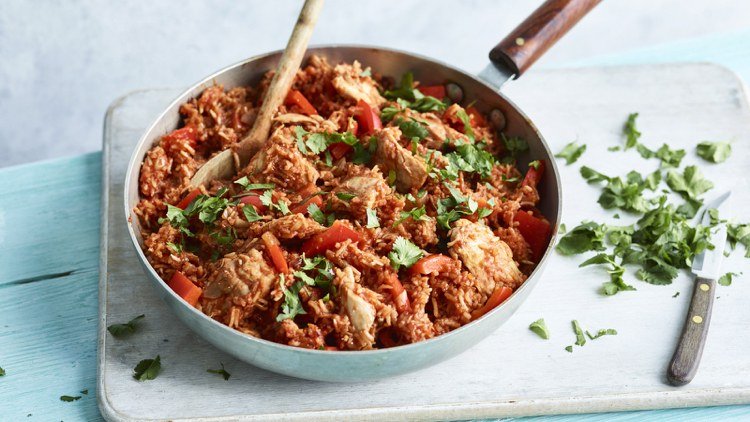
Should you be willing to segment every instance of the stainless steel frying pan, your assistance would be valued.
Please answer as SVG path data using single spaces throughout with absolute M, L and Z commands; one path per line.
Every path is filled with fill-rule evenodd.
M 180 319 L 191 329 L 218 348 L 250 364 L 289 376 L 322 381 L 358 381 L 376 379 L 420 369 L 454 356 L 469 348 L 487 336 L 509 319 L 539 281 L 555 240 L 560 219 L 561 187 L 553 156 L 542 136 L 527 116 L 497 89 L 507 80 L 519 76 L 545 51 L 600 0 L 550 0 L 544 4 L 490 52 L 491 64 L 477 78 L 450 65 L 414 54 L 378 47 L 338 45 L 309 48 L 307 55 L 322 55 L 332 63 L 358 61 L 382 74 L 397 77 L 408 71 L 413 72 L 416 79 L 427 85 L 453 83 L 462 88 L 464 104 L 472 101 L 480 111 L 491 114 L 491 119 L 506 136 L 520 136 L 528 142 L 529 151 L 518 159 L 521 166 L 535 159 L 544 159 L 548 164 L 540 185 L 541 202 L 539 208 L 554 227 L 552 239 L 541 261 L 525 283 L 505 302 L 481 318 L 449 333 L 422 342 L 381 350 L 345 352 L 310 350 L 283 345 L 247 335 L 223 325 L 195 309 L 173 292 L 160 278 L 148 262 L 142 250 L 143 240 L 137 218 L 133 211 L 139 200 L 138 179 L 141 164 L 147 152 L 161 136 L 177 128 L 180 121 L 179 110 L 180 105 L 200 95 L 202 91 L 216 83 L 228 88 L 257 84 L 266 72 L 275 68 L 282 52 L 274 52 L 254 57 L 219 71 L 194 85 L 173 101 L 148 129 L 138 143 L 129 164 L 125 182 L 124 204 L 130 236 L 141 264 L 159 295 Z

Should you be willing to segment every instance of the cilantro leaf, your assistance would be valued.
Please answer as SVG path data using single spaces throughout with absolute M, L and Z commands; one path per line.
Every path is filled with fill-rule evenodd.
M 367 223 L 366 226 L 368 228 L 376 228 L 380 227 L 380 224 L 375 210 L 370 208 L 366 208 Z
M 245 204 L 245 205 L 242 209 L 243 213 L 245 217 L 248 222 L 253 222 L 258 221 L 263 219 L 263 217 L 258 214 L 254 206 L 250 204 Z
M 574 228 L 565 234 L 557 245 L 556 250 L 563 255 L 569 255 L 580 254 L 584 252 L 592 250 L 597 251 L 601 251 L 607 249 L 604 245 L 605 230 L 605 226 L 599 224 L 594 222 L 588 221 Z
M 347 202 L 356 197 L 356 195 L 351 193 L 341 192 L 337 192 L 339 193 L 336 193 L 337 198 L 338 198 L 343 201 Z
M 395 122 L 398 126 L 405 137 L 411 139 L 415 138 L 419 140 L 426 138 L 429 134 L 424 124 L 414 119 L 406 120 L 399 118 Z
M 574 141 L 567 144 L 560 152 L 555 155 L 555 157 L 562 158 L 566 159 L 566 166 L 575 163 L 586 150 L 587 146 L 585 145 L 587 144 L 579 145 Z
M 4 376 L 6 375 L 6 371 L 1 367 L 0 368 L 0 376 Z
M 718 279 L 718 284 L 724 286 L 730 286 L 733 280 L 733 277 L 739 276 L 739 274 L 732 272 L 727 272 Z
M 745 257 L 750 258 L 750 224 L 737 224 L 731 223 L 727 225 L 727 237 L 731 247 L 735 248 L 737 243 L 743 244 L 746 248 L 746 252 Z
M 310 217 L 315 221 L 322 225 L 326 225 L 327 219 L 325 213 L 315 204 L 313 203 L 308 206 L 308 213 Z
M 686 153 L 684 149 L 673 150 L 665 143 L 656 151 L 651 150 L 639 142 L 636 146 L 637 150 L 642 157 L 646 159 L 656 157 L 661 161 L 661 167 L 679 167 L 680 164 Z
M 580 169 L 580 173 L 583 178 L 589 183 L 595 183 L 603 181 L 609 181 L 611 178 L 591 168 L 583 165 Z
M 404 267 L 408 268 L 415 264 L 424 255 L 424 251 L 411 242 L 400 236 L 394 242 L 392 251 L 388 255 L 389 258 L 393 267 L 397 270 L 403 266 Z
M 126 323 L 120 324 L 113 324 L 107 327 L 107 330 L 115 337 L 123 337 L 134 333 L 137 327 L 136 323 L 145 317 L 144 313 L 135 317 Z
M 598 264 L 610 265 L 611 268 L 606 271 L 610 274 L 610 281 L 602 284 L 602 293 L 608 296 L 613 295 L 620 291 L 636 290 L 633 287 L 625 283 L 623 277 L 625 271 L 624 267 L 615 261 L 615 256 L 602 253 L 596 255 L 580 264 L 579 267 Z
M 578 321 L 576 320 L 572 320 L 572 326 L 576 337 L 576 341 L 575 344 L 579 346 L 581 346 L 585 345 L 586 341 L 583 330 L 582 329 Z
M 398 225 L 408 218 L 411 218 L 416 221 L 422 219 L 426 215 L 426 211 L 425 206 L 422 206 L 418 208 L 413 208 L 408 211 L 400 211 L 399 219 L 395 221 L 393 225 L 394 227 Z
M 226 381 L 230 380 L 231 374 L 226 371 L 223 363 L 220 362 L 221 369 L 207 369 L 207 372 L 210 373 L 221 375 L 225 381 Z
M 675 170 L 670 170 L 667 174 L 667 185 L 674 191 L 680 194 L 687 199 L 696 200 L 704 193 L 713 188 L 713 183 L 703 177 L 699 169 L 695 166 L 686 166 L 682 174 Z
M 510 155 L 503 161 L 507 163 L 514 161 L 517 155 L 528 150 L 529 149 L 528 144 L 525 140 L 519 137 L 507 137 L 503 134 L 501 134 L 501 138 L 506 153 Z
M 705 160 L 714 163 L 720 163 L 725 161 L 730 156 L 732 151 L 731 144 L 728 142 L 715 142 L 703 141 L 696 146 L 696 153 Z
M 155 379 L 158 375 L 161 369 L 160 355 L 158 355 L 153 359 L 146 359 L 142 360 L 138 363 L 134 369 L 133 377 L 137 380 L 142 381 L 151 380 Z
M 545 322 L 543 318 L 542 318 L 535 321 L 530 324 L 529 329 L 540 337 L 545 340 L 549 339 L 549 332 Z
M 64 396 L 60 396 L 60 400 L 64 402 L 72 402 L 81 399 L 81 396 L 76 396 L 62 395 Z
M 614 329 L 601 329 L 597 331 L 597 333 L 592 335 L 587 329 L 586 334 L 588 336 L 590 340 L 594 340 L 606 335 L 616 335 L 618 334 L 616 330 Z
M 626 122 L 624 126 L 623 133 L 626 137 L 625 150 L 636 146 L 641 135 L 636 126 L 636 120 L 639 114 L 637 113 L 631 113 L 628 117 Z
M 243 189 L 243 191 L 255 190 L 274 189 L 276 184 L 270 183 L 250 183 L 247 176 L 246 176 L 234 181 L 235 184 L 239 184 Z
M 280 284 L 283 290 L 284 300 L 281 307 L 281 313 L 276 316 L 277 323 L 289 319 L 294 319 L 297 315 L 306 314 L 299 297 L 299 292 L 305 287 L 306 283 L 302 281 L 295 283 L 287 289 L 285 286 L 285 274 L 279 274 Z

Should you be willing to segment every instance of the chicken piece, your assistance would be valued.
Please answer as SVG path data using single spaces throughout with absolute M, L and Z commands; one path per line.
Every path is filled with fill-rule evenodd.
M 451 240 L 448 244 L 451 256 L 460 259 L 464 265 L 477 279 L 476 285 L 481 293 L 489 295 L 498 287 L 505 286 L 515 290 L 525 280 L 525 276 L 519 270 L 509 246 L 492 233 L 487 226 L 464 219 L 459 219 L 449 233 Z
M 292 129 L 284 127 L 275 131 L 263 147 L 251 160 L 248 165 L 241 173 L 249 175 L 264 182 L 274 183 L 278 187 L 294 191 L 298 191 L 317 182 L 319 174 L 315 167 L 299 150 L 296 146 Z
M 326 228 L 312 219 L 308 218 L 301 214 L 292 214 L 272 220 L 261 227 L 261 233 L 270 232 L 280 239 L 294 239 L 292 238 L 304 239 L 326 230 Z
M 339 128 L 333 119 L 326 119 L 319 115 L 308 116 L 295 113 L 284 113 L 276 116 L 273 120 L 274 125 L 278 124 L 285 126 L 289 125 L 292 126 L 301 125 L 306 131 L 315 131 L 338 132 Z
M 354 330 L 354 339 L 357 348 L 362 349 L 370 349 L 375 342 L 374 333 L 376 313 L 375 307 L 363 297 L 367 289 L 361 286 L 357 281 L 360 277 L 360 273 L 350 266 L 347 266 L 343 269 L 336 269 L 336 278 L 333 283 L 338 287 L 343 308 L 351 323 Z M 373 294 L 373 292 L 366 292 Z
M 231 253 L 218 260 L 208 277 L 204 291 L 204 299 L 216 299 L 226 295 L 234 297 L 243 297 L 249 304 L 253 304 L 268 295 L 276 277 L 275 272 L 266 261 L 260 251 L 253 249 L 244 254 Z
M 396 179 L 396 186 L 397 190 L 403 193 L 408 192 L 413 189 L 418 189 L 424 184 L 428 176 L 427 166 L 424 160 L 420 157 L 414 155 L 407 149 L 401 146 L 398 141 L 401 136 L 401 132 L 399 128 L 388 127 L 376 132 L 377 146 L 374 156 L 374 163 L 381 167 L 384 173 L 388 173 L 392 170 L 395 171 Z
M 376 171 L 370 171 L 366 174 L 362 174 L 349 177 L 345 180 L 331 192 L 331 208 L 335 211 L 346 212 L 350 214 L 357 220 L 361 222 L 366 222 L 366 215 L 367 209 L 378 209 L 384 206 L 393 195 L 393 191 L 387 183 L 380 172 Z M 337 194 L 350 194 L 355 196 L 349 200 L 342 200 Z
M 454 145 L 468 143 L 469 139 L 466 135 L 454 129 L 443 121 L 434 113 L 430 112 L 420 113 L 407 108 L 397 114 L 394 120 L 394 124 L 399 117 L 405 120 L 415 120 L 423 124 L 429 135 L 421 141 L 421 144 L 428 148 L 441 150 L 445 141 L 447 141 Z
M 376 83 L 370 76 L 362 76 L 362 68 L 360 63 L 355 60 L 352 65 L 346 64 L 340 64 L 334 67 L 334 72 L 335 76 L 332 81 L 334 88 L 344 97 L 352 100 L 356 102 L 362 100 L 373 107 L 378 107 L 386 100 L 379 94 Z

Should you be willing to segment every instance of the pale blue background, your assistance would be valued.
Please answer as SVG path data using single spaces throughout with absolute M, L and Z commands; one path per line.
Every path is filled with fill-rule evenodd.
M 80 1 L 68 3 L 10 1 L 0 5 L 0 115 L 0 166 L 98 149 L 101 141 L 101 120 L 107 105 L 116 97 L 137 87 L 184 86 L 221 66 L 249 55 L 282 46 L 290 26 L 272 22 L 272 8 L 259 2 L 213 6 L 200 2 L 110 5 Z M 100 157 L 99 152 L 66 159 L 0 169 L 0 365 L 9 373 L 0 379 L 0 420 L 98 420 L 95 395 Z M 607 1 L 551 53 L 541 65 L 588 65 L 680 61 L 714 61 L 737 71 L 746 81 L 750 76 L 750 31 L 746 5 L 732 10 L 730 2 L 703 3 L 687 11 L 680 7 L 668 12 L 661 4 L 676 6 L 673 0 L 651 7 L 644 1 L 623 2 Z M 467 1 L 460 14 L 448 3 L 407 2 L 357 6 L 358 11 L 343 8 L 344 2 L 329 1 L 314 42 L 366 42 L 402 48 L 448 60 L 471 71 L 481 68 L 486 52 L 504 27 L 494 23 L 506 19 L 513 24 L 533 6 L 525 3 L 507 11 L 494 6 L 520 2 Z M 750 419 L 750 405 L 545 418 L 558 421 Z M 274 8 L 290 23 L 298 2 L 283 2 Z M 59 401 L 60 394 L 75 395 L 87 388 L 90 394 L 73 404 Z M 195 32 L 197 24 L 210 27 L 207 39 Z M 673 42 L 651 46 L 663 38 Z M 610 55 L 604 43 L 616 46 Z M 398 26 L 398 35 L 387 30 Z

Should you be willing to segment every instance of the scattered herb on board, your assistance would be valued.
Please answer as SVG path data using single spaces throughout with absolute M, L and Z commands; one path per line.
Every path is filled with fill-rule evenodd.
M 161 366 L 160 355 L 158 355 L 153 359 L 146 359 L 142 360 L 135 366 L 134 371 L 133 377 L 137 380 L 141 381 L 152 380 L 156 378 L 161 370 Z
M 631 113 L 628 117 L 626 122 L 624 126 L 623 132 L 626 137 L 625 150 L 636 146 L 641 135 L 641 133 L 637 130 L 636 123 L 639 113 Z
M 614 329 L 601 329 L 597 331 L 597 333 L 592 335 L 587 329 L 586 334 L 588 336 L 590 340 L 594 340 L 607 335 L 616 335 L 618 334 L 616 330 Z
M 226 371 L 223 363 L 220 362 L 221 369 L 207 369 L 208 374 L 209 373 L 221 375 L 225 381 L 226 381 L 230 380 L 231 374 Z
M 672 298 L 677 298 L 680 294 L 680 292 L 679 291 L 675 292 L 672 296 Z
M 4 376 L 6 375 L 6 371 L 1 367 L 0 368 L 0 376 Z
M 85 390 L 81 390 L 80 393 L 84 395 L 88 395 L 89 390 L 87 389 L 83 389 Z
M 113 324 L 107 327 L 107 329 L 113 336 L 118 338 L 127 336 L 134 333 L 137 327 L 137 322 L 146 316 L 142 314 L 135 317 L 128 322 L 123 324 Z
M 731 285 L 734 276 L 735 277 L 739 275 L 739 274 L 732 272 L 727 272 L 718 279 L 718 284 L 723 286 L 727 286 Z
M 389 258 L 394 269 L 398 270 L 402 267 L 408 268 L 415 264 L 424 255 L 424 251 L 408 240 L 400 236 L 394 242 L 392 251 L 388 255 Z
M 586 144 L 579 145 L 574 141 L 567 144 L 560 152 L 555 155 L 555 157 L 562 158 L 566 160 L 566 166 L 575 163 L 586 150 L 587 147 Z
M 545 340 L 549 339 L 549 332 L 545 322 L 543 318 L 540 318 L 530 324 L 529 329 L 540 337 Z
M 714 163 L 720 163 L 725 161 L 730 156 L 732 151 L 731 144 L 728 142 L 716 142 L 702 141 L 696 147 L 696 154 L 707 161 Z
M 573 346 L 571 345 L 567 346 L 566 345 L 565 349 L 567 352 L 572 353 L 573 351 Z
M 578 321 L 576 320 L 572 320 L 572 326 L 576 337 L 576 341 L 575 344 L 579 346 L 583 346 L 586 342 L 586 337 L 585 339 L 584 333 Z
M 60 400 L 64 402 L 72 402 L 81 399 L 81 396 L 76 396 L 62 395 L 64 396 L 60 396 Z

